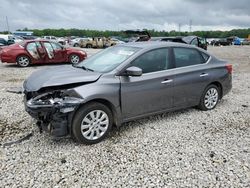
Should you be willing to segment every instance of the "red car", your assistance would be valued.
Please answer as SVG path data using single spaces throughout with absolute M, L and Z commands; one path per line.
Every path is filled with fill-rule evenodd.
M 52 63 L 56 63 L 69 62 L 73 64 L 79 63 L 80 61 L 84 60 L 87 56 L 86 52 L 79 50 L 78 50 L 71 48 L 66 48 L 61 45 L 58 43 L 50 41 L 44 40 L 31 40 L 27 41 L 24 41 L 20 43 L 18 43 L 5 47 L 0 48 L 0 60 L 4 63 L 16 63 L 20 66 L 22 67 L 26 67 L 31 64 Z

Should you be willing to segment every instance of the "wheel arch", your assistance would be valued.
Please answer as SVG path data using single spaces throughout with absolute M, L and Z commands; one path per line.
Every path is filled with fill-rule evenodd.
M 70 127 L 71 127 L 74 117 L 76 113 L 79 109 L 83 107 L 87 104 L 96 102 L 99 103 L 100 103 L 108 107 L 111 111 L 113 118 L 113 124 L 117 127 L 119 127 L 121 124 L 121 120 L 120 118 L 121 116 L 119 112 L 116 108 L 112 103 L 113 102 L 111 102 L 106 99 L 100 98 L 95 98 L 97 99 L 92 99 L 88 101 L 85 102 L 78 106 L 78 108 L 74 110 L 73 114 L 71 114 L 70 121 Z M 71 128 L 70 129 L 71 131 Z
M 206 86 L 208 87 L 210 85 L 214 85 L 218 87 L 219 89 L 220 94 L 219 97 L 221 99 L 223 95 L 223 88 L 222 84 L 218 81 L 214 81 L 212 82 Z
M 30 64 L 33 64 L 32 59 L 29 55 L 24 53 L 19 53 L 21 54 L 16 55 L 16 63 L 18 59 L 20 56 L 25 56 L 29 58 L 30 62 Z
M 68 62 L 70 62 L 70 59 L 72 55 L 77 55 L 80 59 L 81 61 L 81 55 L 75 52 L 69 52 L 67 55 Z

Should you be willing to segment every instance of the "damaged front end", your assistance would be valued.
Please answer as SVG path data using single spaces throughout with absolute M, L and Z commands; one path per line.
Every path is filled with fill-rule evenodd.
M 83 103 L 83 99 L 71 89 L 70 90 L 56 91 L 44 92 L 40 94 L 36 92 L 25 92 L 25 109 L 31 116 L 37 120 L 37 124 L 41 132 L 44 131 L 50 132 L 53 136 L 58 137 L 65 136 L 69 134 L 69 129 L 74 111 L 78 108 L 79 105 Z

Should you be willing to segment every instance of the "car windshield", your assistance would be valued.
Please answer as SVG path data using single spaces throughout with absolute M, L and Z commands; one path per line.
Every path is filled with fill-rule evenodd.
M 140 50 L 140 48 L 132 47 L 118 46 L 114 46 L 116 47 L 111 47 L 104 50 L 95 55 L 92 56 L 81 62 L 76 66 L 74 67 L 82 68 L 87 70 L 91 70 L 97 72 L 102 72 L 102 73 L 111 71 L 113 70 L 119 65 L 135 53 L 139 50 Z

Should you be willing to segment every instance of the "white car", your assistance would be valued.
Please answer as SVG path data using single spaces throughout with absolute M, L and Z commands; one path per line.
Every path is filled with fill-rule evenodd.
M 86 40 L 89 38 L 74 38 L 76 39 L 72 39 L 69 44 L 71 46 L 75 47 L 79 47 L 80 45 L 80 40 Z
M 117 43 L 115 44 L 124 44 L 125 42 L 115 38 L 110 39 L 115 42 Z
M 22 37 L 13 35 L 5 34 L 0 34 L 0 38 L 2 38 L 7 41 L 12 40 L 16 43 L 20 42 L 24 40 Z

